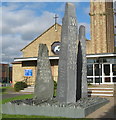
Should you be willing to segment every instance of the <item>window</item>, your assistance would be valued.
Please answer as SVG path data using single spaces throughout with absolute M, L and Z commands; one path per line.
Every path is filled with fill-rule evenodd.
M 87 59 L 87 63 L 95 63 L 95 59 Z
M 102 74 L 102 72 L 101 67 L 103 67 L 99 64 L 95 64 L 94 66 L 95 72 L 95 76 L 101 76 Z
M 113 75 L 116 75 L 116 64 L 114 64 L 113 63 L 112 68 Z
M 116 77 L 113 77 L 113 82 L 116 82 Z
M 110 79 L 110 77 L 105 77 L 105 82 L 111 82 Z
M 107 76 L 111 75 L 110 74 L 110 64 L 104 64 L 104 74 Z
M 93 83 L 93 78 L 87 78 L 87 82 L 89 83 Z
M 101 83 L 101 81 L 102 83 L 101 78 L 95 78 L 95 83 Z
M 93 65 L 92 64 L 88 64 L 87 67 L 87 76 L 93 76 Z
M 5 66 L 2 66 L 2 72 L 5 72 Z

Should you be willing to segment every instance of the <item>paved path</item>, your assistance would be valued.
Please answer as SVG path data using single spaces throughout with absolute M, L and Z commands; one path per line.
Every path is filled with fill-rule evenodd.
M 116 118 L 116 97 L 107 97 L 108 100 L 110 100 L 110 102 L 102 107 L 98 109 L 94 112 L 87 116 L 86 118 L 110 118 L 108 119 L 112 118 Z

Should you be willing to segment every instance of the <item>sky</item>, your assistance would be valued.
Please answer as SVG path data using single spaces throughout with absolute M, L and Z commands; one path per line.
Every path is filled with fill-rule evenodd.
M 0 43 L 2 46 L 2 62 L 6 63 L 10 63 L 13 62 L 13 59 L 16 58 L 22 57 L 22 54 L 20 50 L 37 37 L 51 26 L 54 24 L 54 15 L 57 14 L 58 18 L 58 23 L 61 24 L 62 24 L 62 19 L 64 15 L 65 2 L 3 2 L 1 6 L 0 4 L 0 9 L 2 9 L 2 11 L 0 11 L 0 14 L 2 14 L 2 25 L 0 25 L 1 28 L 2 26 L 2 35 L 0 35 L 0 38 L 2 38 L 2 43 Z M 90 27 L 89 8 L 89 2 L 76 2 L 78 3 L 74 3 L 76 7 L 77 18 L 78 22 L 78 26 L 83 25 L 85 25 L 86 29 L 86 35 L 89 40 Z

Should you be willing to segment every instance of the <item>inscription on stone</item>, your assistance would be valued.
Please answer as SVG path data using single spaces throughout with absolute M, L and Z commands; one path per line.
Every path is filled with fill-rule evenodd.
M 77 45 L 78 41 L 77 26 L 76 15 L 75 10 L 75 6 L 71 3 L 67 3 L 65 9 L 65 13 L 62 24 L 61 42 L 61 49 L 59 57 L 59 63 L 58 78 L 57 95 L 57 100 L 61 102 L 65 102 L 68 103 L 72 102 L 76 102 L 76 81 L 77 69 L 76 65 L 77 59 Z
M 47 44 L 40 44 L 39 47 L 38 57 L 37 64 L 37 72 L 35 84 L 34 94 L 34 98 L 38 99 L 39 100 L 45 101 L 47 100 L 52 99 L 53 95 L 54 84 L 53 83 L 51 70 L 50 63 L 48 56 L 48 49 L 46 45 Z

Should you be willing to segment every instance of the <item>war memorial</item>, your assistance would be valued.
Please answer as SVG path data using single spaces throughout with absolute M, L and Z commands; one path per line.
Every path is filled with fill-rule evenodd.
M 5 104 L 3 104 L 3 114 L 11 114 L 28 115 L 32 115 L 53 116 L 58 116 L 68 118 L 83 118 L 96 110 L 107 103 L 109 102 L 106 98 L 94 97 L 88 97 L 87 90 L 87 70 L 86 65 L 87 67 L 86 58 L 86 51 L 85 32 L 85 28 L 84 26 L 80 26 L 79 31 L 78 29 L 77 18 L 76 20 L 75 6 L 71 3 L 66 3 L 65 9 L 65 13 L 64 17 L 62 21 L 61 42 L 61 48 L 59 58 L 58 79 L 57 93 L 56 97 L 53 97 L 53 92 L 54 86 L 51 73 L 50 62 L 48 56 L 48 52 L 49 52 L 47 47 L 46 44 L 39 44 L 39 49 L 37 63 L 37 74 L 36 78 L 34 91 L 34 95 L 32 99 L 18 100 L 13 101 Z

